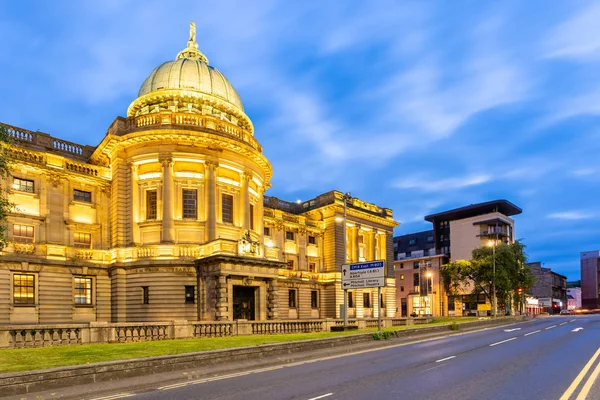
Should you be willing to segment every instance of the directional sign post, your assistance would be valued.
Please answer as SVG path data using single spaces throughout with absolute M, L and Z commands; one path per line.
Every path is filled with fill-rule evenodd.
M 342 286 L 343 290 L 352 289 L 373 288 L 378 287 L 378 305 L 379 309 L 378 316 L 378 329 L 381 330 L 381 287 L 385 286 L 385 260 L 378 260 L 376 261 L 365 262 L 350 264 L 346 264 L 342 265 Z M 344 311 L 347 313 L 347 309 Z

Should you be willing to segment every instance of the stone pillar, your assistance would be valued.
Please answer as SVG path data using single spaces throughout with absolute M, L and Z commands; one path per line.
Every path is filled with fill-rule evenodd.
M 272 279 L 269 284 L 268 291 L 268 301 L 267 305 L 268 309 L 268 313 L 267 317 L 271 320 L 277 320 L 279 317 L 278 293 L 278 283 L 277 279 Z
M 227 276 L 223 275 L 218 276 L 217 291 L 216 317 L 216 321 L 224 321 L 229 320 L 228 316 L 228 289 Z
M 372 260 L 376 260 L 378 259 L 377 250 L 377 234 L 375 230 L 374 229 L 371 233 L 371 247 L 372 245 L 371 254 Z
M 139 220 L 140 202 L 139 194 L 138 175 L 138 167 L 135 163 L 130 163 L 131 171 L 131 199 L 132 203 L 131 207 L 132 229 L 132 240 L 133 244 L 140 244 L 140 230 L 138 224 Z
M 353 240 L 354 246 L 353 250 L 354 262 L 359 262 L 360 256 L 360 251 L 359 236 L 360 226 L 357 224 L 353 229 Z
M 244 230 L 250 230 L 251 225 L 250 220 L 250 210 L 249 187 L 249 182 L 251 178 L 251 174 L 246 172 L 241 174 L 241 178 L 242 206 L 242 226 Z
M 161 160 L 163 167 L 163 191 L 162 195 L 163 199 L 162 222 L 163 242 L 170 243 L 174 242 L 175 233 L 174 222 L 174 198 L 173 175 L 173 160 L 169 156 Z
M 256 216 L 255 215 L 257 232 L 258 232 L 260 236 L 261 248 L 261 256 L 265 254 L 263 249 L 264 243 L 264 199 L 263 201 L 264 195 L 264 185 L 258 188 L 259 197 L 255 208 Z
M 111 322 L 127 322 L 126 303 L 126 273 L 124 269 L 120 268 L 115 268 L 109 272 L 111 283 Z
M 217 227 L 216 218 L 216 171 L 218 164 L 214 162 L 207 161 L 205 164 L 206 178 L 206 189 L 207 193 L 206 198 L 207 198 L 206 205 L 207 209 L 206 232 L 206 241 L 211 241 L 216 239 L 216 225 Z

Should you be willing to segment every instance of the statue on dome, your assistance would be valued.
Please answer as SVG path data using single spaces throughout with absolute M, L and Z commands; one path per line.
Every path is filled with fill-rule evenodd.
M 196 42 L 196 27 L 194 22 L 190 22 L 190 36 L 189 41 L 192 42 Z

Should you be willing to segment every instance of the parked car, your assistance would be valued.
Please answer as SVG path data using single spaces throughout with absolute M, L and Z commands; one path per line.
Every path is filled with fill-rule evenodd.
M 570 310 L 561 310 L 559 314 L 560 315 L 571 315 L 574 313 Z

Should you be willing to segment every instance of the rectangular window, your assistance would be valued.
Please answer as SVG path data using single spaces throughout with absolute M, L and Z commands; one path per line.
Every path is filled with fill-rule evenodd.
M 308 243 L 312 245 L 316 245 L 316 237 L 314 236 L 308 236 Z
M 353 292 L 348 292 L 347 294 L 348 304 L 348 308 L 354 308 L 354 305 Z
M 155 190 L 148 190 L 150 191 L 146 191 L 146 219 L 149 220 L 156 220 L 157 218 L 157 191 Z
M 264 236 L 268 236 L 269 238 L 271 236 L 271 232 L 270 227 L 265 227 L 264 226 L 263 231 Z
M 404 274 L 401 274 L 400 276 L 400 280 L 404 280 Z
M 75 189 L 74 192 L 74 199 L 75 201 L 91 203 L 92 201 L 91 196 L 91 192 Z
M 385 307 L 384 297 L 383 292 L 380 297 L 380 308 L 384 309 Z
M 416 239 L 412 239 L 409 241 L 409 245 L 415 245 L 416 243 Z
M 222 221 L 225 223 L 233 223 L 233 196 L 231 195 L 223 194 L 222 197 Z
M 187 304 L 191 304 L 195 303 L 195 286 L 185 286 L 185 303 Z
M 291 259 L 287 261 L 287 269 L 292 270 L 294 269 L 294 260 L 291 260 Z
M 406 257 L 411 257 L 411 251 L 407 251 L 405 254 Z
M 75 232 L 74 235 L 74 247 L 77 248 L 91 248 L 91 234 L 87 233 L 81 233 Z
M 400 269 L 404 269 L 404 264 L 402 263 L 400 263 Z
M 309 272 L 316 272 L 316 263 L 312 262 L 310 262 L 309 265 Z
M 286 231 L 286 240 L 288 240 L 293 241 L 294 239 L 294 232 L 290 231 Z
M 142 286 L 142 292 L 143 300 L 143 304 L 149 304 L 149 287 L 147 286 Z
M 35 305 L 35 275 L 19 274 L 13 274 L 13 303 L 21 305 Z
M 318 308 L 318 291 L 314 290 L 312 290 L 311 293 L 311 308 L 315 309 Z
M 403 292 L 404 292 L 404 286 L 400 286 L 400 291 Z
M 418 269 L 419 267 L 419 262 L 415 261 L 414 263 L 413 261 L 413 267 L 414 269 Z
M 13 241 L 21 243 L 34 243 L 34 227 L 32 226 L 13 224 Z
M 294 289 L 290 289 L 288 292 L 288 304 L 289 308 L 296 308 L 296 290 Z
M 420 284 L 420 280 L 419 273 L 414 273 L 413 278 L 413 284 L 415 288 L 416 291 L 418 287 L 419 289 Z
M 363 307 L 366 308 L 371 308 L 371 297 L 370 293 L 363 293 Z
M 33 193 L 34 193 L 34 182 L 33 180 L 29 180 L 18 178 L 14 178 L 13 181 L 13 189 L 16 190 L 24 192 Z
M 364 244 L 364 237 L 363 235 L 359 235 L 358 238 L 359 245 L 360 244 Z
M 251 204 L 249 210 L 249 226 L 250 230 L 254 230 L 254 205 Z
M 197 190 L 193 189 L 182 189 L 182 218 L 197 219 Z
M 92 305 L 92 278 L 80 277 L 75 277 L 74 280 L 75 285 L 74 298 L 74 303 L 77 305 Z
M 433 242 L 434 239 L 433 236 L 429 236 L 427 239 L 427 242 Z

